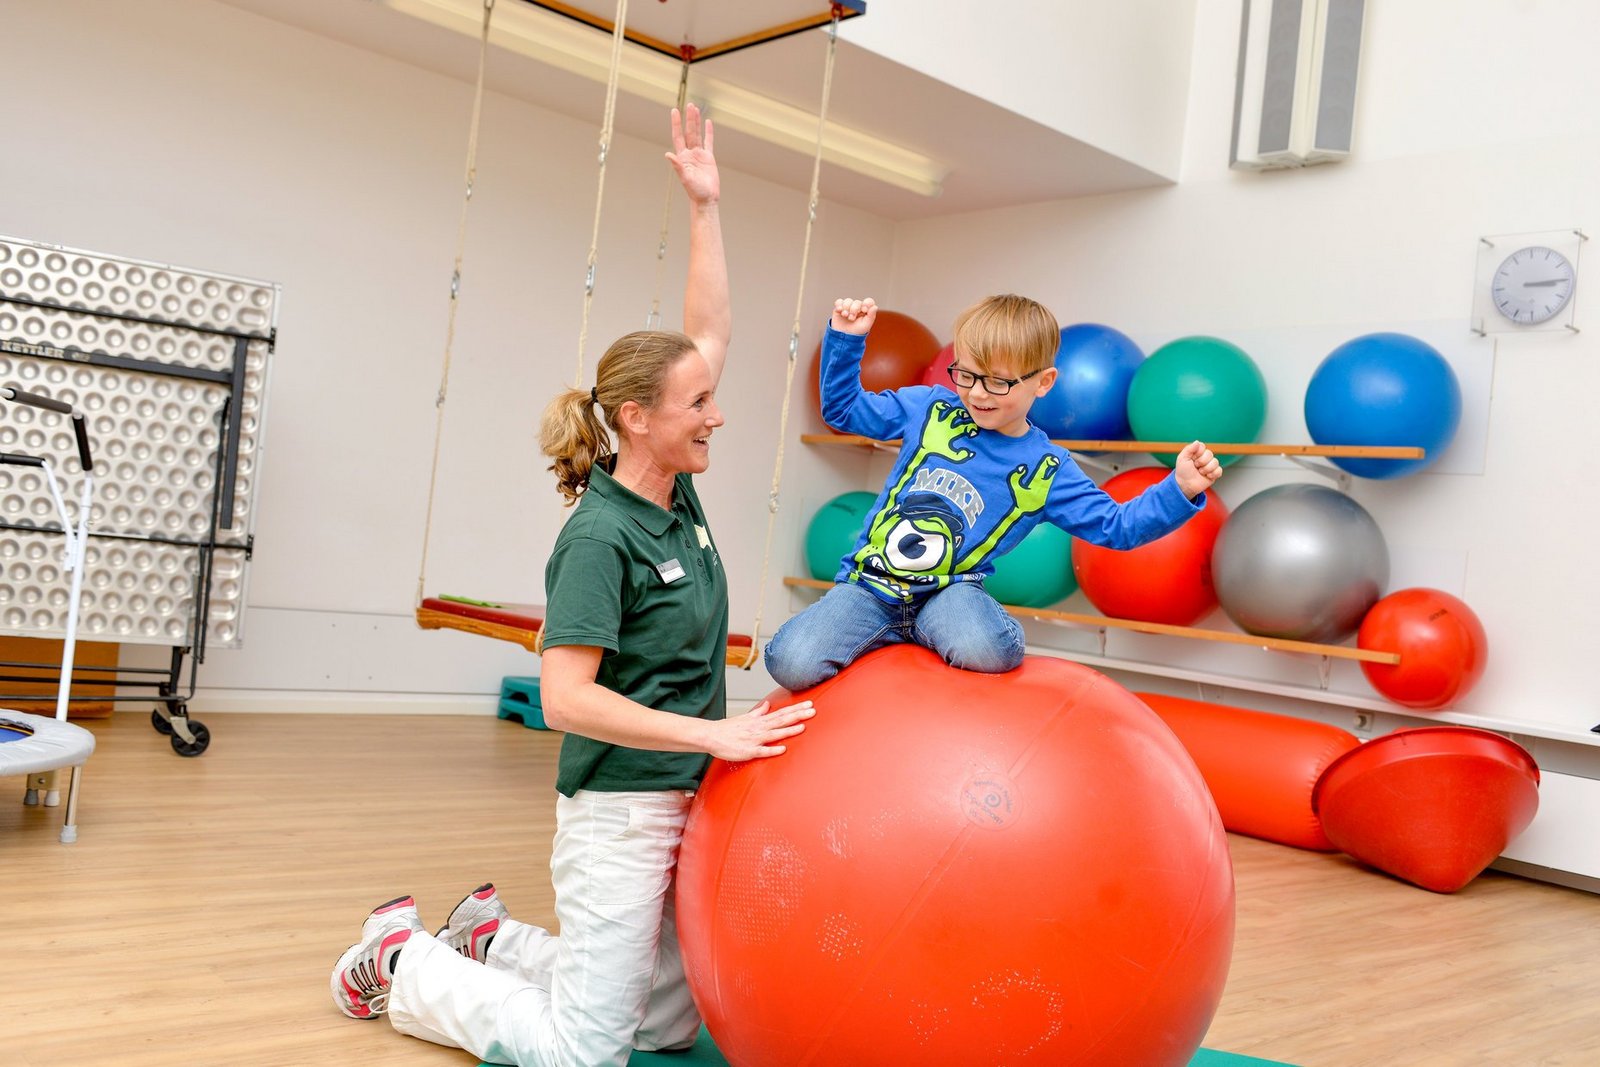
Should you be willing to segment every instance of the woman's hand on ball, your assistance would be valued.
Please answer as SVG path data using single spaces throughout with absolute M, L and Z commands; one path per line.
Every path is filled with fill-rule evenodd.
M 805 728 L 804 722 L 815 714 L 814 705 L 808 700 L 774 709 L 765 699 L 743 715 L 734 716 L 711 724 L 711 743 L 706 750 L 714 757 L 733 763 L 779 755 L 787 750 L 782 742 L 802 732 Z

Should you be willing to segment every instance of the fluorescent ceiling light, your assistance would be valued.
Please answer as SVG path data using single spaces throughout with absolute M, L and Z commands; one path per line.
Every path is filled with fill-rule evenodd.
M 602 83 L 608 80 L 611 55 L 610 35 L 530 4 L 503 2 L 496 5 L 490 36 L 491 43 L 559 69 Z M 716 78 L 696 74 L 692 95 L 704 104 L 719 125 L 807 155 L 814 153 L 819 122 L 813 113 Z M 823 124 L 823 159 L 829 163 L 924 196 L 939 196 L 947 169 L 934 160 L 829 120 Z M 639 47 L 625 47 L 621 59 L 618 88 L 637 97 L 666 106 L 676 105 L 681 63 Z M 379 0 L 382 5 L 476 39 L 481 32 L 481 0 Z

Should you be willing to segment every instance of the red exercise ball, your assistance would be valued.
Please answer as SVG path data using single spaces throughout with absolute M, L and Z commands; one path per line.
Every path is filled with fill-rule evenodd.
M 953 343 L 941 348 L 933 360 L 924 371 L 919 384 L 931 386 L 942 386 L 953 389 L 953 383 L 947 370 L 954 360 L 954 348 Z
M 1362 649 L 1399 653 L 1401 660 L 1396 666 L 1362 661 L 1361 668 L 1371 685 L 1386 698 L 1405 706 L 1429 710 L 1446 708 L 1467 693 L 1481 677 L 1486 666 L 1488 650 L 1487 634 L 1480 620 L 1463 601 L 1447 593 L 1431 588 L 1411 588 L 1394 592 L 1376 602 L 1364 617 L 1358 632 L 1358 646 Z
M 1191 1062 L 1221 997 L 1234 939 L 1234 886 L 1225 833 L 1201 775 L 1172 732 L 1136 697 L 1103 675 L 1069 661 L 1029 656 L 1016 671 L 997 677 L 952 668 L 920 646 L 902 644 L 874 652 L 803 696 L 816 701 L 817 715 L 781 756 L 739 764 L 713 763 L 691 808 L 677 868 L 677 922 L 690 988 L 717 1045 L 733 1067 L 910 1063 L 1180 1067 Z
M 861 366 L 862 387 L 872 393 L 920 384 L 924 372 L 939 352 L 940 346 L 936 336 L 923 324 L 903 313 L 880 309 L 866 343 Z M 821 347 L 820 342 L 813 354 L 810 374 L 812 407 L 820 414 L 820 363 Z
M 1229 512 L 1214 491 L 1206 490 L 1206 506 L 1175 531 L 1136 549 L 1120 551 L 1073 539 L 1073 567 L 1081 590 L 1102 613 L 1117 618 L 1184 626 L 1197 622 L 1217 606 L 1210 561 L 1213 546 Z M 1170 475 L 1166 468 L 1148 467 L 1127 470 L 1108 480 L 1102 488 L 1115 500 L 1123 504 Z

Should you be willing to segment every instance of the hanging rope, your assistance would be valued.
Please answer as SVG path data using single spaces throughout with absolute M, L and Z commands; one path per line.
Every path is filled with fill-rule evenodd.
M 656 272 L 652 300 L 645 326 L 646 330 L 658 330 L 662 322 L 660 310 L 664 278 L 673 191 L 678 183 L 674 171 L 668 167 L 664 179 L 665 190 L 658 242 Z M 694 53 L 693 46 L 683 45 L 681 49 L 682 61 L 676 106 L 681 115 L 686 105 L 688 76 Z
M 574 387 L 580 387 L 584 377 L 584 360 L 595 282 L 599 235 L 608 155 L 613 133 L 615 106 L 625 34 L 625 28 L 628 0 L 617 0 L 603 121 L 600 139 L 599 170 L 591 241 L 588 256 Z
M 777 452 L 769 494 L 769 513 L 764 546 L 756 614 L 751 631 L 751 649 L 743 668 L 747 670 L 754 664 L 760 644 L 760 629 L 764 611 L 774 529 L 778 511 L 785 442 L 794 380 L 810 250 L 818 204 L 824 136 L 835 63 L 838 27 L 842 9 L 835 3 L 829 33 L 806 225 L 795 311 L 789 342 L 787 372 L 779 429 Z
M 447 327 L 440 381 L 436 397 L 436 419 L 420 562 L 413 608 L 420 607 L 424 598 L 432 519 L 435 502 L 442 434 L 459 299 L 468 210 L 473 194 L 490 30 L 495 0 L 483 0 L 478 62 L 466 157 L 464 194 L 459 216 L 454 260 L 451 278 Z

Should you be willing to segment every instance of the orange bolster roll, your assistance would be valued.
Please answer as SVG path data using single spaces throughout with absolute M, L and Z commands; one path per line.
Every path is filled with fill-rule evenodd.
M 1324 770 L 1343 754 L 1360 746 L 1359 738 L 1338 727 L 1288 716 L 1151 693 L 1137 693 L 1179 738 L 1205 779 L 1225 827 L 1231 831 L 1310 850 L 1338 851 L 1325 833 L 1312 803 L 1313 791 Z

